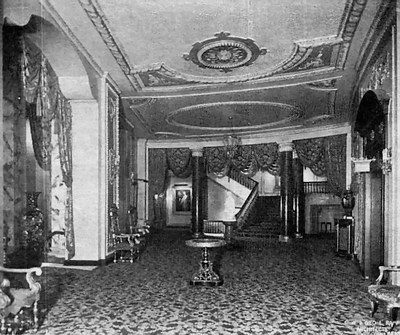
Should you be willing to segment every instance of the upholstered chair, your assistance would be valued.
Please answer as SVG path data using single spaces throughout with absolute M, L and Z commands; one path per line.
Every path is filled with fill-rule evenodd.
M 390 279 L 389 275 L 394 272 L 399 272 L 400 276 L 400 267 L 395 267 L 379 266 L 380 274 L 376 281 L 376 283 L 368 287 L 368 293 L 370 294 L 371 304 L 371 316 L 373 316 L 377 310 L 380 303 L 385 304 L 387 312 L 392 321 L 396 321 L 398 310 L 400 307 L 400 285 L 396 285 L 390 284 Z

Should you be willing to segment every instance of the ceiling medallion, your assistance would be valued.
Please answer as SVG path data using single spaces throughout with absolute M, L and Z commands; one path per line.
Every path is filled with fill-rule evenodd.
M 191 61 L 199 66 L 199 67 L 219 70 L 223 72 L 230 72 L 234 68 L 251 65 L 258 57 L 260 55 L 265 55 L 268 51 L 267 49 L 258 47 L 253 40 L 230 36 L 230 33 L 221 32 L 216 34 L 214 38 L 195 43 L 189 54 L 184 54 L 183 58 L 188 61 Z

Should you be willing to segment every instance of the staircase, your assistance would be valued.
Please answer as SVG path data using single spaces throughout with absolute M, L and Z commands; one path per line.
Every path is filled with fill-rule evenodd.
M 228 180 L 231 179 L 235 181 L 232 185 L 236 185 L 232 190 L 229 184 L 223 183 L 223 179 L 219 179 L 218 182 L 224 187 L 235 193 L 240 193 L 235 189 L 238 187 L 242 187 L 241 194 L 246 194 L 246 199 L 240 210 L 236 215 L 237 226 L 234 235 L 233 239 L 240 239 L 265 238 L 278 237 L 280 233 L 280 196 L 259 196 L 258 191 L 258 183 L 252 179 L 242 174 L 234 169 L 231 169 L 228 175 Z
M 280 196 L 258 196 L 253 207 L 253 214 L 248 217 L 247 224 L 242 226 L 242 228 L 237 230 L 236 235 L 237 239 L 269 238 L 278 237 L 280 233 Z

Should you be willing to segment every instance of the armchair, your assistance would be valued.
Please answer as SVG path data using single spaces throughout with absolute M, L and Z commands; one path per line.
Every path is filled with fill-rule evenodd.
M 377 310 L 380 302 L 385 303 L 386 305 L 387 312 L 392 321 L 396 321 L 398 310 L 400 307 L 400 285 L 387 284 L 387 276 L 384 275 L 391 272 L 400 272 L 400 267 L 393 267 L 379 266 L 380 274 L 376 281 L 376 283 L 368 287 L 368 292 L 371 297 L 371 316 L 373 316 Z
M 3 275 L 3 279 L 0 286 L 0 314 L 1 318 L 0 333 L 3 334 L 16 334 L 28 329 L 33 328 L 37 330 L 39 326 L 38 309 L 38 302 L 40 298 L 41 285 L 37 282 L 36 282 L 32 276 L 33 272 L 37 276 L 41 276 L 42 272 L 41 268 L 18 269 L 5 268 L 0 265 L 0 271 Z M 18 274 L 25 274 L 25 278 L 29 288 L 14 288 L 10 286 L 10 279 L 6 277 L 8 272 L 8 277 L 17 275 Z
M 111 231 L 112 244 L 112 248 L 114 256 L 114 263 L 119 262 L 129 262 L 133 263 L 135 256 L 139 252 L 138 246 L 140 243 L 140 234 L 132 232 L 128 233 L 124 233 L 121 228 L 118 215 L 118 208 L 114 203 L 110 208 L 109 212 L 109 216 Z
M 128 211 L 128 220 L 130 232 L 133 234 L 134 233 L 139 234 L 139 238 L 138 239 L 140 242 L 140 246 L 144 247 L 146 243 L 146 237 L 150 232 L 150 227 L 147 223 L 143 225 L 138 226 L 137 212 L 136 208 L 132 206 L 131 206 Z

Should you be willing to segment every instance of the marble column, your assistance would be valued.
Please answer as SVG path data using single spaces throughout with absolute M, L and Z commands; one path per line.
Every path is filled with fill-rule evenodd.
M 293 216 L 293 197 L 294 193 L 293 176 L 293 145 L 290 141 L 290 143 L 283 143 L 279 144 L 280 159 L 281 165 L 281 233 L 279 237 L 279 242 L 289 242 L 294 233 Z
M 204 229 L 203 220 L 203 203 L 204 205 L 203 196 L 204 198 L 203 192 L 204 188 L 202 184 L 204 180 L 205 168 L 204 159 L 202 149 L 192 149 L 192 214 L 192 233 L 194 238 L 198 238 L 203 236 Z
M 303 180 L 303 166 L 296 152 L 297 151 L 293 151 L 293 167 L 294 189 L 294 199 L 293 197 L 294 205 L 294 216 L 295 238 L 301 238 L 304 236 L 305 228 L 305 198 Z

